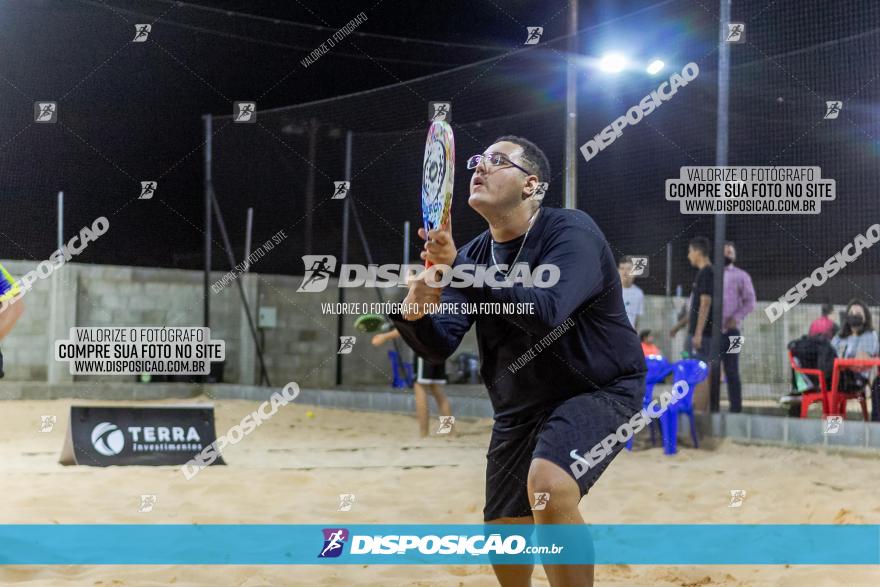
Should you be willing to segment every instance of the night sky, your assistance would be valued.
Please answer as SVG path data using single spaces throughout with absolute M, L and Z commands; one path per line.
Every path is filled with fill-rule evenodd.
M 78 258 L 79 262 L 201 268 L 203 211 L 203 113 L 228 117 L 236 100 L 257 100 L 258 112 L 385 87 L 502 55 L 523 46 L 526 26 L 544 26 L 544 40 L 565 35 L 568 5 L 565 1 L 353 2 L 204 2 L 199 6 L 166 1 L 12 0 L 0 4 L 0 173 L 0 258 L 43 260 L 55 249 L 55 197 L 65 191 L 67 238 L 102 214 L 111 219 L 111 230 Z M 733 17 L 748 23 L 749 43 L 732 51 L 731 162 L 741 164 L 821 165 L 837 182 L 843 198 L 820 217 L 738 217 L 729 219 L 730 234 L 767 278 L 763 293 L 773 295 L 794 277 L 809 271 L 866 226 L 864 210 L 877 205 L 876 157 L 880 150 L 876 84 L 878 12 L 870 2 L 817 0 L 775 2 L 735 1 Z M 662 201 L 662 181 L 682 165 L 714 163 L 716 1 L 610 1 L 581 2 L 579 52 L 591 56 L 616 43 L 648 55 L 660 50 L 682 62 L 702 58 L 700 83 L 587 165 L 579 165 L 580 206 L 595 217 L 618 253 L 648 253 L 665 263 L 664 242 L 674 241 L 676 282 L 690 283 L 684 252 L 689 236 L 711 234 L 712 216 L 684 217 Z M 560 126 L 548 126 L 539 115 L 530 121 L 518 119 L 520 107 L 562 108 L 561 51 L 550 49 L 546 71 L 512 69 L 510 58 L 458 86 L 453 124 L 474 123 L 456 130 L 464 149 L 474 149 L 500 131 L 515 130 L 541 138 L 556 171 L 562 166 Z M 299 197 L 306 179 L 303 150 L 266 143 L 240 171 L 224 147 L 237 131 L 221 131 L 215 167 L 220 197 L 232 202 L 246 184 L 252 190 L 228 208 L 234 248 L 242 247 L 242 206 L 259 207 L 255 243 L 294 222 L 267 222 L 284 202 L 268 190 L 285 181 L 290 187 L 288 197 Z M 655 83 L 638 77 L 618 83 L 591 79 L 582 77 L 577 145 L 591 137 Z M 379 116 L 388 130 L 403 131 L 419 124 L 424 102 L 407 94 L 407 83 L 396 94 L 399 105 L 411 99 L 401 116 L 386 101 L 360 102 L 364 116 Z M 396 180 L 399 195 L 418 179 L 392 176 L 401 154 L 395 152 L 377 160 L 363 177 L 364 183 Z M 300 61 L 362 11 L 368 20 L 307 68 Z M 298 243 L 267 261 L 257 271 L 292 273 L 301 271 Z M 371 242 L 399 250 L 398 237 L 382 239 L 382 207 L 362 210 Z M 825 99 L 852 96 L 837 126 L 813 123 Z M 58 124 L 35 124 L 32 105 L 39 100 L 58 101 Z M 337 238 L 337 216 L 322 208 L 317 234 Z M 263 118 L 266 130 L 282 136 L 291 120 L 281 115 Z M 386 140 L 364 141 L 356 158 L 383 152 Z M 159 181 L 154 200 L 137 201 L 143 180 Z M 153 29 L 145 43 L 132 43 L 137 23 L 151 23 Z M 644 288 L 650 293 L 663 293 L 662 271 Z M 227 269 L 221 249 L 215 248 L 215 269 Z M 473 213 L 460 205 L 453 212 L 474 223 Z M 300 111 L 339 116 L 324 106 Z M 875 258 L 856 271 L 874 275 Z M 385 209 L 398 227 L 397 203 Z M 279 172 L 274 181 L 253 174 Z M 547 201 L 559 206 L 559 189 Z M 405 141 L 406 153 L 420 152 Z

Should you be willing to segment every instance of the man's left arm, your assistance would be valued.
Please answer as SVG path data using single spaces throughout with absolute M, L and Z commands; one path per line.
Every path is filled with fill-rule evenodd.
M 742 271 L 742 279 L 739 290 L 740 299 L 736 309 L 733 314 L 734 319 L 736 319 L 737 323 L 741 323 L 745 318 L 749 314 L 754 310 L 756 303 L 756 295 L 751 278 L 747 272 Z
M 533 263 L 532 272 L 540 265 L 548 265 L 558 267 L 558 281 L 550 287 L 524 287 L 519 284 L 513 286 L 494 288 L 487 284 L 482 287 L 469 287 L 462 290 L 470 302 L 489 302 L 531 304 L 532 314 L 522 306 L 524 313 L 512 314 L 502 314 L 503 318 L 532 333 L 540 333 L 561 324 L 586 300 L 598 293 L 602 285 L 601 258 L 603 250 L 585 229 L 567 227 L 548 227 L 548 231 L 553 231 L 544 246 L 544 251 L 539 264 Z M 452 266 L 475 262 L 459 253 Z M 609 288 L 605 295 L 612 295 L 613 288 Z
M 712 295 L 710 294 L 704 293 L 699 296 L 699 302 L 698 316 L 694 334 L 692 339 L 694 347 L 699 347 L 701 344 L 704 330 L 709 318 L 710 310 L 712 302 Z

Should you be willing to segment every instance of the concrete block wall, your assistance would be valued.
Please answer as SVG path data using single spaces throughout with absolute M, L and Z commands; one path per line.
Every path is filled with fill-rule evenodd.
M 203 274 L 198 271 L 70 263 L 54 273 L 64 307 L 59 313 L 63 333 L 73 326 L 201 326 L 203 317 Z M 294 380 L 304 386 L 325 387 L 335 384 L 336 353 L 339 346 L 336 315 L 323 313 L 321 303 L 336 303 L 339 293 L 334 279 L 323 293 L 297 293 L 302 277 L 252 274 L 239 277 L 249 295 L 255 324 L 258 306 L 276 308 L 278 327 L 260 331 L 267 367 L 273 385 L 279 386 Z M 771 325 L 764 312 L 767 302 L 761 302 L 744 323 L 745 344 L 739 359 L 745 384 L 783 388 L 789 380 L 785 343 L 806 333 L 812 320 L 819 315 L 819 304 L 801 303 Z M 6 358 L 7 379 L 14 381 L 46 381 L 54 355 L 49 356 L 55 336 L 50 334 L 50 279 L 38 281 L 23 300 L 27 309 L 19 325 L 0 346 Z M 235 282 L 231 282 L 219 292 L 210 294 L 212 338 L 226 341 L 225 382 L 248 384 L 258 383 L 258 364 Z M 368 336 L 353 329 L 354 316 L 344 316 L 343 334 L 358 337 L 353 352 L 343 357 L 343 381 L 348 385 L 389 383 L 392 376 L 387 353 L 391 346 L 373 347 Z M 674 342 L 669 340 L 668 331 L 674 320 L 673 300 L 660 296 L 646 296 L 646 311 L 638 327 L 653 329 L 657 345 L 670 357 L 679 356 L 685 336 L 680 333 Z M 346 302 L 372 303 L 378 300 L 375 289 L 346 289 Z M 17 277 L 36 267 L 37 261 L 3 261 L 4 266 Z M 477 352 L 475 330 L 470 331 L 457 352 Z M 128 376 L 79 377 L 75 380 L 130 381 Z M 384 299 L 401 300 L 404 289 L 382 289 Z M 212 284 L 225 275 L 216 271 L 211 276 Z M 877 307 L 871 310 L 880 319 Z
M 63 313 L 66 321 L 61 330 L 65 337 L 70 327 L 131 326 L 201 326 L 203 319 L 203 274 L 198 271 L 69 263 L 55 273 L 63 297 L 72 307 Z M 339 294 L 334 279 L 322 293 L 297 293 L 302 277 L 252 274 L 240 277 L 248 293 L 255 326 L 258 306 L 275 307 L 279 327 L 259 331 L 270 381 L 278 387 L 290 381 L 313 386 L 331 386 L 335 383 L 336 353 L 339 347 L 336 314 L 322 314 L 321 302 L 336 302 Z M 56 337 L 50 335 L 50 280 L 39 280 L 22 300 L 27 309 L 20 322 L 0 347 L 6 358 L 6 375 L 8 381 L 47 381 L 49 363 L 54 362 L 53 343 Z M 225 340 L 227 357 L 224 376 L 226 382 L 250 384 L 259 382 L 259 368 L 236 283 L 231 282 L 217 293 L 210 292 L 210 318 L 212 338 Z M 370 337 L 353 329 L 354 316 L 344 316 L 343 334 L 358 337 L 353 353 L 343 357 L 343 381 L 347 384 L 379 384 L 390 382 L 392 375 L 387 353 L 391 345 L 372 347 Z M 345 293 L 347 302 L 371 303 L 378 301 L 375 290 L 349 289 Z M 36 266 L 36 261 L 4 261 L 3 265 L 18 278 Z M 134 376 L 76 376 L 75 381 L 130 382 Z M 458 351 L 476 352 L 476 338 L 471 332 Z M 401 299 L 401 291 L 383 290 L 385 299 Z M 212 272 L 211 284 L 221 279 L 225 273 Z M 60 381 L 74 381 L 73 376 Z

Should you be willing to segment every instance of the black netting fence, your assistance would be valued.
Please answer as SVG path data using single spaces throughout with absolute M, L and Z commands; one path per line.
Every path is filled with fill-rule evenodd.
M 647 256 L 650 273 L 636 281 L 649 299 L 639 327 L 652 328 L 663 351 L 676 357 L 683 342 L 667 335 L 689 293 L 695 272 L 686 259 L 688 240 L 697 235 L 714 238 L 714 215 L 682 214 L 677 203 L 664 200 L 665 180 L 679 176 L 680 167 L 714 165 L 718 95 L 719 14 L 717 2 L 666 0 L 580 29 L 576 53 L 569 53 L 565 38 L 518 46 L 495 57 L 433 75 L 351 95 L 273 110 L 257 108 L 256 123 L 239 124 L 229 114 L 212 117 L 213 184 L 238 261 L 244 248 L 246 210 L 254 207 L 253 247 L 282 230 L 289 236 L 250 269 L 263 274 L 301 275 L 303 254 L 342 255 L 343 200 L 332 199 L 334 182 L 346 180 L 346 138 L 352 136 L 349 200 L 354 203 L 375 263 L 402 262 L 405 221 L 411 221 L 410 260 L 417 259 L 421 244 L 415 233 L 421 217 L 419 195 L 429 102 L 450 102 L 457 155 L 453 216 L 457 241 L 465 242 L 486 228 L 484 221 L 468 207 L 466 157 L 483 151 L 499 135 L 523 135 L 544 148 L 553 171 L 544 205 L 562 207 L 565 169 L 566 67 L 575 62 L 578 72 L 577 145 L 583 145 L 691 62 L 698 65 L 699 75 L 588 161 L 577 152 L 577 206 L 595 218 L 616 255 Z M 743 375 L 750 398 L 771 401 L 787 389 L 786 343 L 806 332 L 824 300 L 835 304 L 835 320 L 849 298 L 861 297 L 880 318 L 880 254 L 871 248 L 774 323 L 762 310 L 878 220 L 880 183 L 877 172 L 880 89 L 876 64 L 880 49 L 880 4 L 856 0 L 782 2 L 734 1 L 732 20 L 744 24 L 744 41 L 730 45 L 729 158 L 730 165 L 820 166 L 822 176 L 836 180 L 837 200 L 823 204 L 821 215 L 728 215 L 727 238 L 737 243 L 738 265 L 751 275 L 760 305 L 744 323 Z M 18 245 L 5 256 L 40 260 L 54 247 L 52 232 L 25 222 L 53 209 L 56 184 L 41 180 L 40 162 L 66 160 L 66 151 L 84 143 L 71 127 L 58 126 L 59 141 L 0 160 L 6 194 L 21 202 L 7 211 L 6 236 Z M 117 225 L 129 227 L 108 236 L 100 263 L 201 268 L 200 234 L 156 234 L 125 195 L 120 196 Z M 101 178 L 66 188 L 81 195 L 70 199 L 68 225 L 84 226 L 106 211 L 81 194 L 104 189 Z M 616 75 L 596 68 L 598 57 L 610 50 L 630 55 L 631 67 Z M 201 223 L 199 186 L 195 185 L 175 210 L 194 226 Z M 352 226 L 348 262 L 368 261 Z M 230 269 L 216 232 L 213 270 Z M 652 76 L 644 68 L 654 58 L 662 59 L 666 67 Z M 154 130 L 143 121 L 120 141 Z M 842 103 L 837 118 L 825 118 L 830 100 Z M 134 189 L 142 178 L 124 172 Z M 364 67 L 383 67 L 366 57 Z M 112 153 L 113 142 L 100 146 Z
M 682 342 L 666 334 L 686 300 L 695 272 L 686 258 L 688 241 L 695 236 L 714 237 L 714 216 L 681 214 L 678 204 L 664 200 L 664 181 L 678 176 L 681 166 L 714 165 L 717 121 L 719 16 L 715 4 L 687 0 L 667 2 L 582 30 L 578 37 L 579 57 L 568 53 L 565 39 L 519 48 L 495 58 L 433 76 L 351 96 L 259 113 L 256 124 L 234 124 L 229 116 L 214 119 L 214 181 L 224 214 L 240 219 L 249 205 L 257 208 L 256 242 L 284 227 L 292 233 L 283 252 L 261 260 L 260 272 L 301 273 L 301 256 L 309 253 L 342 254 L 342 200 L 332 200 L 334 181 L 345 180 L 345 136 L 353 132 L 351 192 L 376 263 L 401 262 L 404 221 L 412 221 L 411 259 L 417 259 L 421 162 L 430 101 L 451 101 L 457 155 L 454 218 L 456 237 L 465 242 L 486 228 L 483 220 L 467 206 L 469 173 L 463 163 L 505 133 L 525 136 L 544 148 L 551 162 L 552 176 L 545 206 L 563 205 L 566 66 L 575 59 L 578 69 L 577 143 L 585 143 L 690 62 L 698 65 L 700 75 L 588 161 L 577 154 L 577 205 L 595 218 L 616 255 L 648 256 L 650 273 L 636 282 L 650 298 L 640 326 L 651 328 L 665 352 L 679 354 Z M 819 215 L 728 215 L 727 237 L 736 243 L 740 266 L 751 275 L 760 305 L 744 324 L 747 351 L 741 358 L 748 397 L 771 400 L 785 390 L 788 379 L 784 344 L 806 332 L 822 301 L 843 305 L 852 297 L 862 297 L 875 311 L 880 303 L 879 256 L 871 250 L 809 296 L 802 306 L 771 325 L 762 311 L 767 302 L 776 299 L 877 220 L 878 207 L 876 58 L 880 47 L 880 5 L 861 2 L 826 3 L 817 1 L 777 8 L 757 1 L 735 3 L 732 21 L 745 23 L 745 42 L 730 44 L 729 164 L 734 165 L 817 166 L 837 183 L 837 201 L 825 203 Z M 594 56 L 615 47 L 631 55 L 635 67 L 616 76 L 598 70 Z M 352 230 L 349 262 L 367 263 L 363 251 Z M 665 70 L 651 76 L 643 68 L 654 56 L 665 61 Z M 844 103 L 838 119 L 825 119 L 827 100 Z

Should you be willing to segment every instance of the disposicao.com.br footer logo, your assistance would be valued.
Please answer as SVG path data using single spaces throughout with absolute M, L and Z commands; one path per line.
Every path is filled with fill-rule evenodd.
M 335 558 L 340 556 L 343 552 L 343 548 L 349 537 L 349 531 L 344 528 L 326 528 L 322 530 L 324 538 L 323 547 L 317 558 Z
M 323 546 L 317 558 L 338 558 L 343 552 L 347 543 L 349 555 L 467 555 L 471 556 L 490 555 L 551 554 L 560 554 L 565 546 L 529 546 L 525 537 L 521 535 L 479 534 L 471 535 L 456 534 L 444 535 L 429 534 L 425 535 L 407 534 L 351 535 L 347 528 L 323 528 Z

